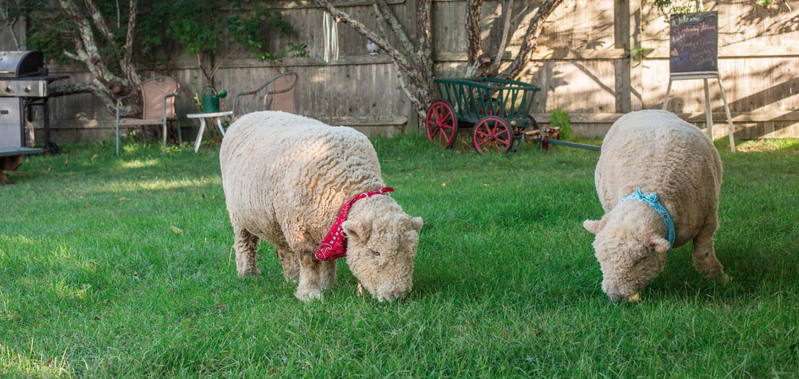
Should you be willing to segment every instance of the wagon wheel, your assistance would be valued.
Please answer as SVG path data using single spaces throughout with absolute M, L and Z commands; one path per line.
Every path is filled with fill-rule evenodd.
M 432 103 L 428 110 L 426 120 L 426 129 L 427 135 L 430 141 L 441 145 L 445 148 L 449 148 L 454 144 L 458 130 L 458 121 L 451 104 L 448 100 L 439 99 Z
M 514 139 L 514 135 L 506 120 L 497 116 L 488 116 L 479 120 L 475 126 L 473 132 L 473 141 L 475 149 L 481 154 L 493 151 L 504 153 L 510 150 Z

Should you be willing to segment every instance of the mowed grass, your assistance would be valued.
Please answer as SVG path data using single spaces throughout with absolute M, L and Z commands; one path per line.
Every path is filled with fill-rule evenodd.
M 14 184 L 0 189 L 0 378 L 203 377 L 213 378 L 316 377 L 419 378 L 586 377 L 796 378 L 799 368 L 799 142 L 792 140 L 741 143 L 742 152 L 731 154 L 722 140 L 717 141 L 725 167 L 716 244 L 717 255 L 734 281 L 725 287 L 704 281 L 692 266 L 690 245 L 671 252 L 664 272 L 645 290 L 639 304 L 612 303 L 600 290 L 601 274 L 592 249 L 593 236 L 582 228 L 582 221 L 603 215 L 592 180 L 599 153 L 556 146 L 546 154 L 527 144 L 515 156 L 478 156 L 465 142 L 446 152 L 419 135 L 374 140 L 387 184 L 397 189 L 392 195 L 408 214 L 424 217 L 411 294 L 402 302 L 382 303 L 356 295 L 356 281 L 342 260 L 335 288 L 326 292 L 324 301 L 304 304 L 293 297 L 295 284 L 285 282 L 271 246 L 260 245 L 260 278 L 238 280 L 231 248 L 233 235 L 226 210 L 218 163 L 218 145 L 203 146 L 197 155 L 188 144 L 162 155 L 156 141 L 145 147 L 127 144 L 122 158 L 115 158 L 112 144 L 65 146 L 61 155 L 30 156 L 19 170 L 8 174 Z

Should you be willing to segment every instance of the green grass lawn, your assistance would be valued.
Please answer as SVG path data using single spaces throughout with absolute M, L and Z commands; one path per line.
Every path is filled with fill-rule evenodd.
M 515 156 L 479 156 L 464 143 L 446 152 L 417 135 L 374 140 L 387 184 L 397 189 L 392 195 L 409 215 L 424 217 L 411 295 L 402 302 L 382 303 L 356 295 L 356 281 L 342 261 L 337 284 L 321 302 L 303 304 L 292 295 L 296 285 L 285 283 L 271 246 L 261 244 L 260 278 L 238 280 L 232 249 L 233 235 L 226 211 L 218 163 L 218 145 L 203 146 L 197 155 L 188 144 L 162 155 L 156 141 L 144 148 L 129 144 L 118 159 L 111 144 L 66 145 L 60 155 L 30 156 L 18 170 L 7 175 L 15 183 L 0 190 L 0 378 L 166 377 L 331 377 L 454 377 L 612 377 L 799 378 L 799 140 L 741 142 L 741 152 L 732 155 L 722 139 L 717 142 L 725 167 L 715 252 L 734 281 L 727 287 L 704 281 L 691 264 L 690 245 L 671 252 L 664 272 L 643 292 L 640 304 L 612 304 L 600 289 L 601 274 L 592 249 L 593 236 L 582 228 L 582 221 L 603 215 L 592 180 L 599 153 L 555 146 L 546 154 L 527 144 Z

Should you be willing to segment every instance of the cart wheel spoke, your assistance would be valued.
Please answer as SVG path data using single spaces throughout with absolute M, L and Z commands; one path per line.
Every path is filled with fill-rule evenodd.
M 428 124 L 428 128 L 431 129 L 430 135 L 435 136 L 439 131 L 439 130 L 435 125 L 435 124 L 432 125 Z

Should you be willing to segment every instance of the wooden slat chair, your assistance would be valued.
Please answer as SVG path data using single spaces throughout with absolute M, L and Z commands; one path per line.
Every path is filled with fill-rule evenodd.
M 295 73 L 291 72 L 275 76 L 257 89 L 252 91 L 237 94 L 234 98 L 233 110 L 234 120 L 243 114 L 261 110 L 270 110 L 294 113 L 294 95 L 299 76 Z M 251 100 L 239 97 L 246 96 L 256 95 L 263 92 L 263 100 L 258 104 L 258 96 L 254 96 Z
M 166 153 L 167 131 L 167 126 L 170 121 L 177 122 L 177 127 L 179 142 L 182 145 L 182 134 L 180 128 L 180 122 L 175 111 L 175 101 L 179 86 L 178 82 L 174 79 L 170 77 L 155 77 L 143 81 L 140 86 L 143 100 L 143 111 L 142 118 L 124 118 L 120 119 L 120 108 L 123 100 L 131 96 L 131 95 L 119 98 L 117 102 L 116 131 L 116 153 L 119 157 L 120 139 L 120 134 L 119 130 L 120 126 L 125 127 L 139 125 L 142 129 L 142 137 L 145 142 L 144 129 L 144 125 L 163 125 L 163 148 Z

